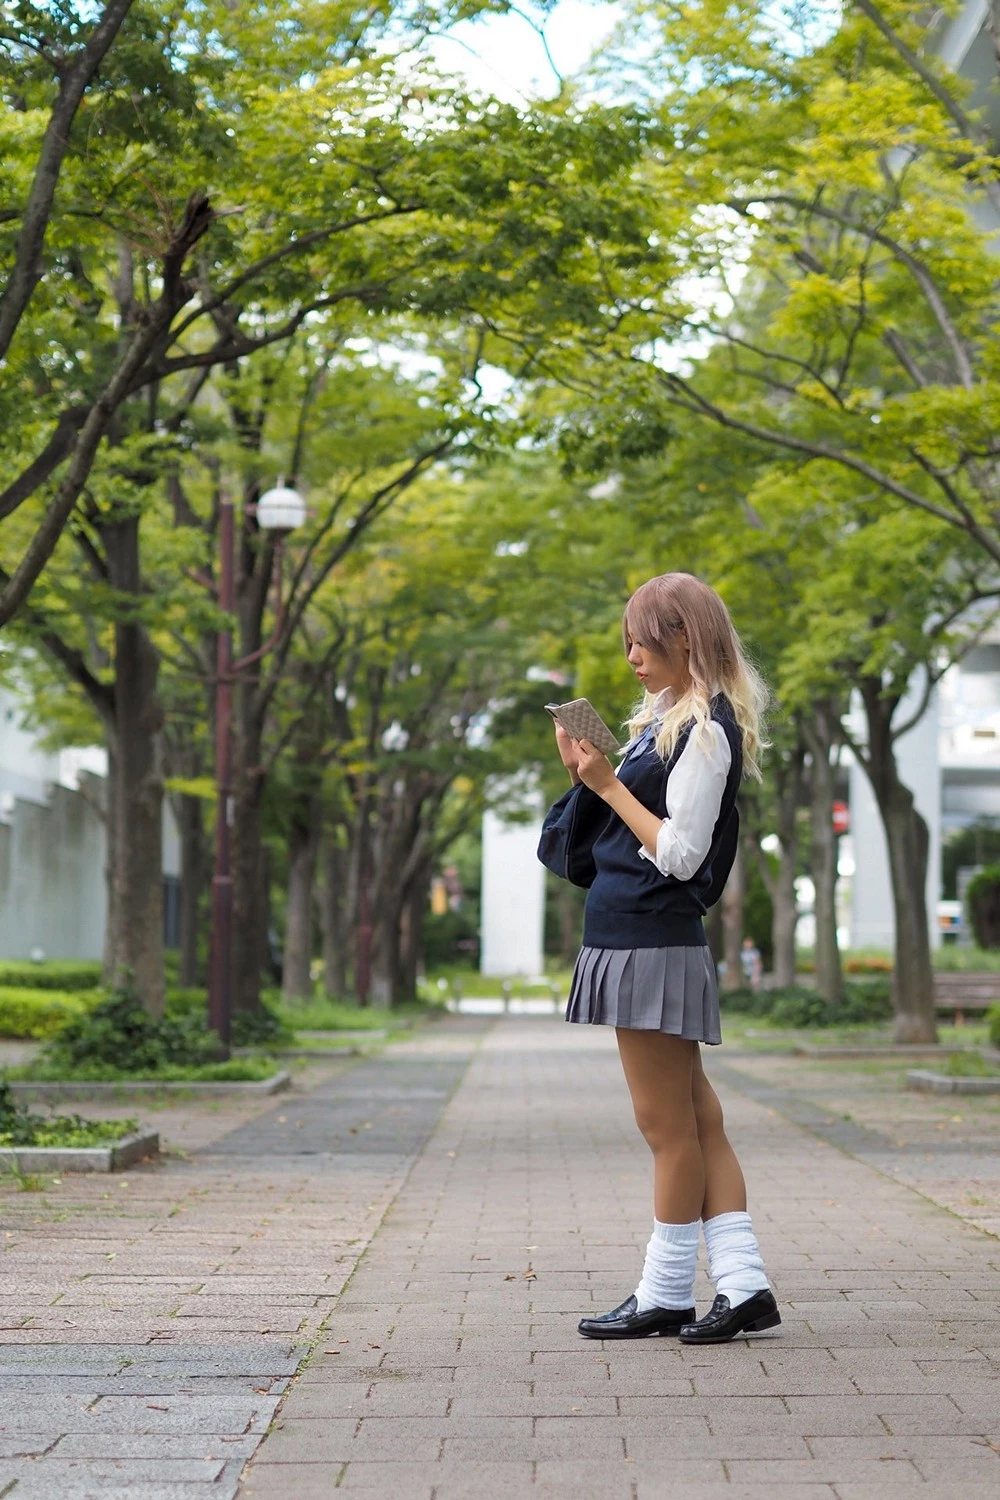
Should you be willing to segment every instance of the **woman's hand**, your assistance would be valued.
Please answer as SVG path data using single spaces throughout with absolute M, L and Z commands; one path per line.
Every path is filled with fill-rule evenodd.
M 569 772 L 572 781 L 576 785 L 580 779 L 578 773 L 578 744 L 561 725 L 555 723 L 555 731 L 558 751 L 563 764 Z
M 603 795 L 611 787 L 618 783 L 613 767 L 607 757 L 596 749 L 588 740 L 573 741 L 577 751 L 577 774 L 582 782 L 599 795 Z

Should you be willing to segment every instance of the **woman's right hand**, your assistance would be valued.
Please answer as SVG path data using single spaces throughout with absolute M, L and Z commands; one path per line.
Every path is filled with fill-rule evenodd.
M 567 769 L 574 784 L 579 783 L 578 764 L 578 745 L 561 725 L 556 722 L 555 731 L 558 751 L 563 764 Z

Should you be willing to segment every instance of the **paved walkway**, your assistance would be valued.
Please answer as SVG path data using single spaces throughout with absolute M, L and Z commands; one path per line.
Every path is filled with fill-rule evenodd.
M 484 1030 L 484 1022 L 460 1020 L 424 1032 L 381 1057 L 308 1069 L 296 1092 L 269 1100 L 80 1105 L 89 1114 L 137 1114 L 159 1130 L 171 1153 L 163 1162 L 107 1177 L 47 1178 L 45 1192 L 23 1192 L 0 1179 L 0 1497 L 16 1500 L 177 1500 L 228 1500 L 290 1382 L 458 1082 Z
M 574 1329 L 579 1312 L 612 1306 L 635 1284 L 649 1219 L 648 1161 L 634 1131 L 611 1033 L 534 1019 L 496 1022 L 333 1312 L 321 1344 L 285 1400 L 277 1423 L 250 1467 L 240 1494 L 248 1500 L 315 1500 L 331 1493 L 419 1500 L 508 1500 L 535 1495 L 570 1500 L 879 1500 L 911 1490 L 926 1500 L 960 1500 L 1000 1494 L 1000 1243 L 733 1088 L 723 1087 L 729 1120 L 752 1182 L 755 1217 L 786 1320 L 779 1332 L 713 1349 L 688 1349 L 664 1340 L 604 1345 L 581 1340 Z M 711 1294 L 701 1279 L 699 1304 Z
M 1000 1498 L 1000 1243 L 898 1180 L 828 1117 L 808 1119 L 794 1099 L 731 1055 L 709 1054 L 751 1182 L 755 1218 L 786 1321 L 775 1333 L 704 1351 L 661 1340 L 624 1345 L 583 1342 L 574 1329 L 581 1311 L 612 1306 L 635 1284 L 650 1217 L 647 1153 L 635 1133 L 611 1033 L 533 1017 L 485 1020 L 452 1017 L 372 1059 L 328 1068 L 308 1090 L 266 1105 L 194 1112 L 174 1134 L 191 1155 L 109 1180 L 65 1180 L 43 1196 L 7 1193 L 0 1201 L 0 1496 L 14 1500 L 232 1500 L 310 1500 L 342 1494 L 389 1500 L 589 1500 L 880 1500 L 912 1490 L 924 1500 Z

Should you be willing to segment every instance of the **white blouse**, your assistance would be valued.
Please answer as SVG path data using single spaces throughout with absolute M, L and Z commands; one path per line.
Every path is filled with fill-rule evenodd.
M 710 848 L 732 759 L 730 747 L 723 727 L 713 719 L 708 726 L 711 736 L 710 747 L 689 739 L 670 774 L 667 784 L 666 816 L 659 831 L 655 857 L 640 842 L 639 851 L 641 857 L 652 861 L 661 874 L 683 880 L 692 878 L 706 858 Z

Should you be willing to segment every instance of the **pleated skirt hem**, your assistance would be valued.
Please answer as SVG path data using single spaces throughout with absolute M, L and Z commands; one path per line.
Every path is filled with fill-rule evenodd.
M 620 949 L 583 947 L 577 959 L 565 1014 L 565 1021 L 661 1032 L 710 1045 L 721 1044 L 721 1026 L 715 966 L 708 946 Z

